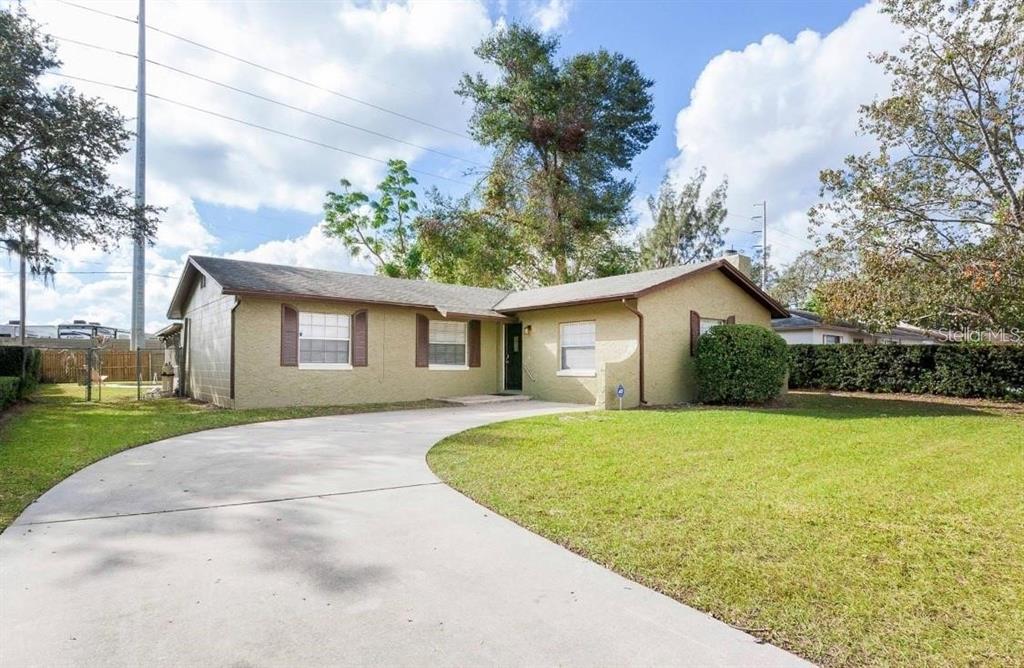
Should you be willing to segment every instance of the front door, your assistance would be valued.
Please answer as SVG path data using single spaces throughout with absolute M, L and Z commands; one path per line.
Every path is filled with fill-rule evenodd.
M 522 323 L 505 324 L 505 341 L 504 345 L 505 355 L 505 390 L 522 391 Z

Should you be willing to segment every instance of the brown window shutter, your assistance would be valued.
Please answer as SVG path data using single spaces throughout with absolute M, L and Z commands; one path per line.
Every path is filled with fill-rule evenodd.
M 352 342 L 351 363 L 353 367 L 364 367 L 368 366 L 368 314 L 365 309 L 356 312 L 351 316 L 352 328 L 351 336 Z
M 429 321 L 427 317 L 421 314 L 416 314 L 415 367 L 425 367 L 429 366 Z
M 472 320 L 468 322 L 468 367 L 480 367 L 481 363 L 481 321 L 477 320 Z
M 726 320 L 726 324 L 732 325 L 736 324 L 736 319 L 735 315 L 730 315 Z
M 282 366 L 298 366 L 298 314 L 297 310 L 282 303 L 281 312 L 280 364 Z
M 700 335 L 700 315 L 695 311 L 690 310 L 690 355 L 694 356 L 696 352 L 697 341 Z

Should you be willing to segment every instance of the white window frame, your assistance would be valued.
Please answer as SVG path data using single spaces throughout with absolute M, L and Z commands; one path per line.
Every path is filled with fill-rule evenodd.
M 702 336 L 713 327 L 726 324 L 727 323 L 726 319 L 712 318 L 701 317 L 698 332 L 698 338 Z
M 559 323 L 558 330 L 558 367 L 557 376 L 570 377 L 596 377 L 596 368 L 590 369 L 568 369 L 563 367 L 564 356 L 563 351 L 567 348 L 592 348 L 594 352 L 594 366 L 597 366 L 596 347 L 597 340 L 596 333 L 596 320 L 584 320 Z M 592 324 L 594 333 L 593 344 L 589 346 L 575 345 L 566 346 L 563 341 L 563 335 L 566 327 L 581 324 Z
M 352 319 L 350 314 L 304 311 L 299 311 L 298 316 L 297 358 L 299 369 L 314 370 L 350 370 L 354 368 L 351 363 L 352 349 Z M 303 338 L 314 339 L 314 337 L 303 337 L 301 324 L 303 315 L 322 315 L 343 318 L 347 321 L 348 338 L 322 337 L 315 337 L 315 340 L 325 340 L 344 341 L 348 342 L 347 351 L 347 362 L 339 363 L 301 362 L 301 343 Z
M 428 370 L 443 371 L 468 371 L 469 351 L 468 323 L 463 321 L 454 321 L 431 319 L 428 325 Z M 465 364 L 438 364 L 429 362 L 432 329 L 436 323 L 450 325 L 461 325 L 464 351 L 464 356 Z M 446 343 L 444 345 L 454 345 Z
M 822 334 L 822 345 L 838 345 L 843 343 L 843 339 L 842 335 L 828 334 Z M 836 340 L 832 341 L 829 341 L 830 338 Z

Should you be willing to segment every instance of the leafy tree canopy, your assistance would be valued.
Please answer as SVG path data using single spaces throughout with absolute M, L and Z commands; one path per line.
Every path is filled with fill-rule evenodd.
M 823 313 L 887 328 L 900 320 L 931 327 L 1016 327 L 1024 324 L 1024 166 L 1024 5 L 1017 0 L 883 0 L 882 8 L 906 33 L 906 42 L 898 52 L 871 56 L 892 78 L 891 96 L 861 107 L 861 130 L 876 139 L 877 151 L 848 157 L 842 167 L 821 172 L 823 201 L 811 210 L 812 220 L 832 231 L 825 239 L 835 252 L 849 254 L 854 270 L 840 280 L 830 281 L 818 288 Z
M 677 187 L 666 177 L 657 194 L 649 197 L 647 201 L 654 225 L 640 240 L 640 264 L 645 270 L 711 260 L 722 247 L 723 237 L 729 230 L 723 225 L 726 217 L 727 182 L 723 180 L 701 203 L 700 196 L 706 176 L 706 170 L 702 167 L 681 187 Z
M 522 262 L 515 272 L 530 284 L 562 283 L 593 276 L 617 267 L 628 253 L 622 249 L 619 232 L 630 223 L 629 206 L 635 184 L 622 173 L 630 168 L 633 158 L 652 141 L 658 129 L 652 118 L 651 81 L 642 76 L 634 61 L 603 49 L 557 61 L 558 40 L 519 25 L 511 25 L 483 41 L 476 49 L 477 56 L 496 67 L 498 76 L 490 80 L 481 74 L 464 76 L 456 92 L 474 105 L 469 131 L 476 140 L 495 151 L 480 205 L 491 215 L 514 228 L 508 236 L 519 246 L 517 253 Z
M 388 161 L 388 173 L 378 186 L 378 197 L 374 199 L 364 193 L 351 190 L 351 183 L 344 179 L 340 181 L 342 192 L 328 192 L 324 206 L 326 234 L 341 240 L 354 258 L 365 254 L 375 266 L 378 273 L 391 277 L 410 278 L 423 278 L 424 268 L 414 217 L 418 209 L 417 197 L 413 188 L 417 182 L 410 174 L 405 161 L 394 159 Z
M 55 260 L 36 238 L 63 246 L 88 245 L 110 250 L 121 238 L 138 236 L 150 241 L 156 230 L 157 210 L 151 207 L 141 210 L 135 208 L 131 191 L 111 184 L 107 170 L 127 149 L 131 134 L 125 127 L 126 121 L 115 108 L 95 98 L 84 97 L 64 85 L 53 90 L 40 87 L 39 78 L 47 71 L 60 65 L 51 39 L 20 9 L 0 11 L 0 242 L 10 251 L 24 256 L 35 274 L 52 274 Z

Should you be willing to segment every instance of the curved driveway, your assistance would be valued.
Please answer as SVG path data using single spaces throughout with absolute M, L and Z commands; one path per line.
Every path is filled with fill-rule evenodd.
M 425 451 L 443 436 L 493 421 L 575 409 L 553 404 L 518 402 L 482 406 L 326 417 L 232 427 L 173 438 L 121 453 L 82 470 L 42 496 L 0 538 L 0 664 L 7 666 L 612 665 L 801 665 L 800 660 L 659 594 L 620 577 L 497 516 L 439 482 L 424 463 Z

